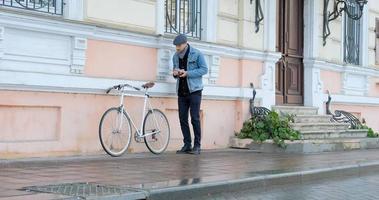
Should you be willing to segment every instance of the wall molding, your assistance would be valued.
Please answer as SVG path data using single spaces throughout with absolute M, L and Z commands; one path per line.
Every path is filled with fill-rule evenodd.
M 343 79 L 342 80 L 342 93 L 348 95 L 355 95 L 364 96 L 368 95 L 369 90 L 370 82 L 368 75 L 363 75 L 350 73 L 348 72 L 344 72 L 342 75 Z
M 359 96 L 347 95 L 343 95 L 331 94 L 332 98 L 332 104 L 341 104 L 356 105 L 360 106 L 364 105 L 369 106 L 379 106 L 379 98 L 377 97 L 371 97 Z M 328 98 L 328 94 L 324 94 L 323 97 L 323 102 L 326 102 Z
M 0 15 L 0 23 L 5 27 L 9 27 L 26 30 L 38 31 L 48 33 L 53 33 L 59 35 L 65 35 L 79 37 L 83 37 L 89 39 L 102 40 L 146 47 L 155 48 L 166 48 L 174 50 L 171 38 L 165 38 L 160 36 L 129 32 L 125 30 L 98 27 L 89 23 L 67 21 L 61 20 L 55 20 L 17 14 L 12 13 L 2 12 Z M 239 59 L 248 59 L 264 61 L 265 60 L 270 59 L 271 55 L 276 55 L 276 52 L 268 51 L 261 51 L 237 48 L 218 44 L 195 40 L 189 42 L 204 52 L 208 54 L 223 56 Z
M 105 95 L 105 90 L 114 85 L 124 83 L 128 83 L 137 86 L 141 86 L 144 82 L 142 81 L 101 78 L 77 76 L 50 74 L 45 74 L 29 72 L 3 71 L 0 71 L 0 90 L 47 92 L 58 92 L 88 94 L 101 94 Z M 224 87 L 212 85 L 205 85 L 203 93 L 204 99 L 229 100 L 246 100 L 252 97 L 252 88 Z M 157 81 L 155 87 L 150 90 L 151 95 L 157 97 L 167 97 L 172 98 L 176 97 L 176 82 L 161 82 Z M 267 98 L 267 92 L 261 89 L 257 89 L 257 99 Z M 135 91 L 127 88 L 125 89 L 132 94 L 139 93 Z
M 332 63 L 327 61 L 315 59 L 304 59 L 304 64 L 308 64 L 303 67 L 314 67 L 320 69 L 329 71 L 342 72 L 348 72 L 353 74 L 362 75 L 367 75 L 373 77 L 379 77 L 379 69 L 377 69 L 369 67 L 361 66 L 357 66 L 345 64 L 340 64 Z

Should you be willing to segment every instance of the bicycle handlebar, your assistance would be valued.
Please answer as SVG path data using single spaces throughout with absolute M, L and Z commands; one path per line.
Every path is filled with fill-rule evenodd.
M 115 89 L 119 90 L 125 87 L 128 87 L 133 89 L 139 91 L 142 89 L 128 84 L 118 84 L 120 85 L 116 85 L 112 87 L 107 89 L 106 91 L 107 95 L 111 90 Z

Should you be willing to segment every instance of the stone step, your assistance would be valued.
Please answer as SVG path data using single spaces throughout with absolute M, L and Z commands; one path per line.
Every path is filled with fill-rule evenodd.
M 330 122 L 331 118 L 331 115 L 296 115 L 294 119 L 294 123 L 326 123 Z
M 338 123 L 328 122 L 326 123 L 295 123 L 291 124 L 291 127 L 296 130 L 301 132 L 312 131 L 343 131 L 348 129 L 349 125 L 350 124 L 344 123 Z
M 277 112 L 281 114 L 286 114 L 303 115 L 317 115 L 318 108 L 317 107 L 313 107 L 295 106 L 274 106 L 273 105 L 272 110 Z
M 348 129 L 350 130 L 340 131 L 305 131 L 301 132 L 301 139 L 307 140 L 320 139 L 324 139 L 343 138 L 366 138 L 367 136 L 367 129 L 354 129 L 356 130 Z
M 260 152 L 274 153 L 275 152 L 298 153 L 316 153 L 325 152 L 342 151 L 351 150 L 374 149 L 379 149 L 379 138 L 366 138 L 340 138 L 324 139 L 304 140 L 284 141 L 287 146 L 286 148 L 281 148 L 276 145 L 272 140 L 267 140 L 263 142 L 256 142 L 250 139 L 246 139 L 232 138 L 229 145 L 233 148 L 248 149 Z

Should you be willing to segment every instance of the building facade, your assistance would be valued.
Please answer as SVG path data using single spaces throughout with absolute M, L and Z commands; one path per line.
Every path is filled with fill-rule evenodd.
M 201 113 L 203 148 L 210 149 L 227 147 L 230 139 L 242 126 L 243 121 L 249 118 L 249 99 L 252 95 L 251 82 L 257 90 L 257 103 L 268 108 L 274 105 L 300 105 L 318 107 L 320 115 L 324 113 L 328 90 L 332 97 L 331 110 L 342 109 L 353 113 L 375 130 L 379 131 L 379 40 L 379 0 L 371 0 L 363 7 L 361 19 L 353 20 L 344 12 L 326 25 L 324 13 L 333 10 L 333 1 L 323 0 L 111 0 L 104 1 L 96 0 L 5 0 L 0 3 L 0 158 L 84 154 L 94 154 L 102 151 L 98 136 L 98 126 L 101 116 L 107 108 L 118 105 L 118 96 L 104 94 L 106 89 L 113 85 L 127 82 L 138 86 L 147 81 L 156 81 L 156 85 L 151 91 L 154 106 L 165 112 L 169 119 L 171 127 L 171 139 L 168 150 L 178 149 L 182 143 L 175 90 L 175 81 L 171 75 L 171 58 L 175 51 L 172 41 L 177 32 L 187 33 L 190 44 L 199 49 L 205 54 L 210 72 L 204 77 L 205 85 Z M 142 99 L 128 96 L 125 103 L 134 120 L 139 123 Z M 143 145 L 132 141 L 130 152 L 139 152 L 148 150 Z M 350 13 L 361 11 L 352 0 L 345 0 Z

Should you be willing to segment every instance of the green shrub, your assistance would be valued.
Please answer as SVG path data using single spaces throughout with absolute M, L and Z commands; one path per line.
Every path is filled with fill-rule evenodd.
M 374 138 L 379 137 L 379 134 L 375 132 L 374 132 L 372 128 L 368 128 L 368 130 L 367 137 Z
M 357 128 L 359 129 L 368 129 L 367 137 L 371 138 L 375 138 L 379 137 L 379 133 L 375 132 L 372 128 L 370 128 L 366 125 L 362 125 Z
M 269 114 L 263 117 L 257 117 L 248 119 L 250 120 L 245 121 L 241 130 L 238 134 L 238 137 L 242 139 L 247 138 L 253 139 L 255 141 L 262 142 L 268 139 L 273 139 L 274 143 L 281 147 L 286 147 L 284 140 L 295 140 L 300 139 L 300 133 L 290 127 L 290 122 L 293 122 L 294 118 L 294 115 L 279 116 L 279 114 L 275 112 L 270 112 Z

